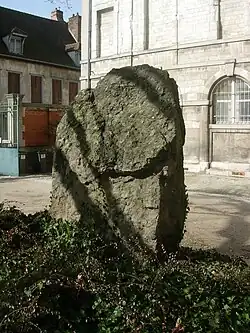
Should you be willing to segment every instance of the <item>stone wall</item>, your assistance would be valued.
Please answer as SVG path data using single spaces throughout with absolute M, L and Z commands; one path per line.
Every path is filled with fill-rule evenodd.
M 93 0 L 93 32 L 91 69 L 93 86 L 112 68 L 145 63 L 168 70 L 170 74 L 176 81 L 179 87 L 180 100 L 182 107 L 187 130 L 186 143 L 184 148 L 186 168 L 193 171 L 201 171 L 213 166 L 227 169 L 231 168 L 242 171 L 250 172 L 250 157 L 243 152 L 236 154 L 233 158 L 236 162 L 232 165 L 230 154 L 233 150 L 229 149 L 226 155 L 221 142 L 214 133 L 228 133 L 231 138 L 223 142 L 239 142 L 238 138 L 234 137 L 235 131 L 247 135 L 244 139 L 246 147 L 250 150 L 250 125 L 231 126 L 217 127 L 210 126 L 211 106 L 210 95 L 213 87 L 222 77 L 237 75 L 250 83 L 250 27 L 248 23 L 250 15 L 249 1 L 241 1 L 240 5 L 233 0 L 222 1 L 210 0 L 174 0 L 166 2 L 162 0 L 148 2 L 148 18 L 143 9 L 148 0 L 116 0 Z M 114 30 L 113 56 L 96 58 L 95 19 L 96 9 L 114 6 L 113 22 L 109 22 Z M 82 49 L 81 84 L 82 88 L 86 87 L 86 75 L 87 71 L 86 58 L 86 28 L 83 23 L 82 38 Z M 219 157 L 218 156 L 218 149 L 214 152 L 211 140 L 217 140 L 216 143 L 220 142 Z M 148 22 L 148 49 L 145 50 L 145 35 Z M 244 158 L 238 158 L 239 154 Z M 237 145 L 241 152 L 241 147 Z
M 37 75 L 42 76 L 42 102 L 45 104 L 52 104 L 52 78 L 62 80 L 62 105 L 68 105 L 69 101 L 69 81 L 78 82 L 79 80 L 79 74 L 80 74 L 78 70 L 66 69 L 58 67 L 54 67 L 50 65 L 38 64 L 25 62 L 12 59 L 7 59 L 1 58 L 0 79 L 0 101 L 3 97 L 8 91 L 8 71 L 14 72 L 20 74 L 20 93 L 24 95 L 23 100 L 24 103 L 31 103 L 31 75 Z

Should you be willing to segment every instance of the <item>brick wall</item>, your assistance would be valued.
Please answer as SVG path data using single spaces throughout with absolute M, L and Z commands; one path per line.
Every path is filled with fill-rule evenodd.
M 70 17 L 68 23 L 68 27 L 69 29 L 76 41 L 80 43 L 81 41 L 81 17 L 77 12 L 77 15 L 72 15 L 74 16 Z
M 24 147 L 34 147 L 45 146 L 52 147 L 55 141 L 55 133 L 56 127 L 62 115 L 62 110 L 58 109 L 54 109 L 47 107 L 42 108 L 30 107 L 23 107 L 23 115 L 22 120 L 23 124 L 22 133 L 22 141 Z

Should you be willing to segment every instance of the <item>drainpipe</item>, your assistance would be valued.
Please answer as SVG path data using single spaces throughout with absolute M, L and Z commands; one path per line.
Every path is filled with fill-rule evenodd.
M 221 13 L 221 0 L 214 0 L 214 5 L 216 8 L 216 18 L 217 34 L 217 39 L 222 39 L 222 30 Z
M 176 0 L 176 14 L 175 12 L 176 20 L 176 63 L 178 66 L 179 60 L 179 5 L 178 0 Z
M 133 24 L 134 8 L 134 0 L 131 0 L 131 5 L 130 22 L 130 26 L 131 42 L 131 55 L 130 66 L 133 66 L 133 51 L 134 43 L 133 28 Z
M 22 132 L 21 133 L 22 126 L 19 125 L 22 123 L 22 107 L 21 109 L 22 104 L 22 100 L 24 96 L 25 95 L 18 94 L 14 94 L 13 97 L 13 104 L 12 108 L 14 109 L 13 112 L 16 112 L 16 139 L 17 149 L 19 149 L 21 140 Z M 14 105 L 16 107 L 16 111 L 14 107 Z M 14 134 L 14 128 L 13 130 L 13 136 Z M 13 126 L 15 125 L 13 122 Z M 14 144 L 14 139 L 13 142 Z
M 47 138 L 47 144 L 49 147 L 50 143 L 50 139 L 51 135 L 50 131 L 52 130 L 51 126 L 50 121 L 49 107 L 46 108 L 47 114 L 47 135 L 48 133 Z
M 19 134 L 20 128 L 19 124 L 20 118 L 19 119 L 20 115 L 20 103 L 21 105 L 20 99 L 18 94 L 16 97 L 17 108 L 16 113 L 17 111 L 16 116 L 16 136 L 17 140 L 16 145 L 17 143 L 18 160 L 19 162 L 19 148 L 20 140 L 19 136 L 20 132 Z
M 144 0 L 144 40 L 143 49 L 146 50 L 149 48 L 149 0 Z
M 120 15 L 119 11 L 120 13 L 119 0 L 117 3 L 117 18 L 116 16 L 117 24 L 117 29 L 116 34 L 117 32 L 116 40 L 117 54 L 119 54 L 120 47 L 119 44 L 119 33 L 120 21 L 119 19 Z
M 87 88 L 90 89 L 91 89 L 91 47 L 92 27 L 92 0 L 88 0 L 87 2 L 88 18 L 88 23 L 87 42 L 87 50 L 88 48 L 87 57 Z
M 218 0 L 218 5 L 217 16 L 218 14 L 217 19 L 217 39 L 222 39 L 222 29 L 221 14 L 221 0 Z
M 19 159 L 20 143 L 22 139 L 22 131 L 21 133 L 22 125 L 22 120 L 23 122 L 22 113 L 22 100 L 24 96 L 25 95 L 17 94 L 16 97 L 17 108 L 16 113 L 17 111 L 16 122 L 17 122 L 16 127 L 16 131 L 17 143 L 16 141 L 17 146 L 17 150 L 18 162 L 17 160 L 18 166 L 18 176 L 20 176 L 20 166 Z

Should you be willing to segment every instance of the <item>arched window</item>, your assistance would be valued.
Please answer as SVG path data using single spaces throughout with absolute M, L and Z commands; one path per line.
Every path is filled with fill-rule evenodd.
M 224 79 L 217 84 L 212 94 L 213 102 L 213 124 L 250 124 L 250 87 L 245 81 L 238 77 L 232 77 Z

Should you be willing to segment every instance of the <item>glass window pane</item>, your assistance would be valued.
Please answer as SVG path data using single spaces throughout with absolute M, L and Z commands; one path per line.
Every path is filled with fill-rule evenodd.
M 0 110 L 0 137 L 2 141 L 4 140 L 8 140 L 8 123 L 7 112 L 4 112 Z
M 22 54 L 22 38 L 18 37 L 12 37 L 10 40 L 10 52 L 18 54 Z
M 21 54 L 22 52 L 22 43 L 21 39 L 18 39 L 17 37 L 16 42 L 16 51 L 15 49 L 16 53 Z
M 213 97 L 213 122 L 217 124 L 226 124 L 231 123 L 232 119 L 231 110 L 232 112 L 232 81 L 231 79 L 228 79 L 221 81 L 217 86 L 214 92 Z
M 250 88 L 248 84 L 246 82 L 239 78 L 236 79 L 235 90 L 235 101 L 236 99 L 235 105 L 236 103 L 235 110 L 235 114 L 236 122 L 241 123 L 249 123 L 250 121 Z
M 215 114 L 215 123 L 224 124 L 228 123 L 230 122 L 231 106 L 231 101 L 229 102 L 218 102 L 216 103 Z

